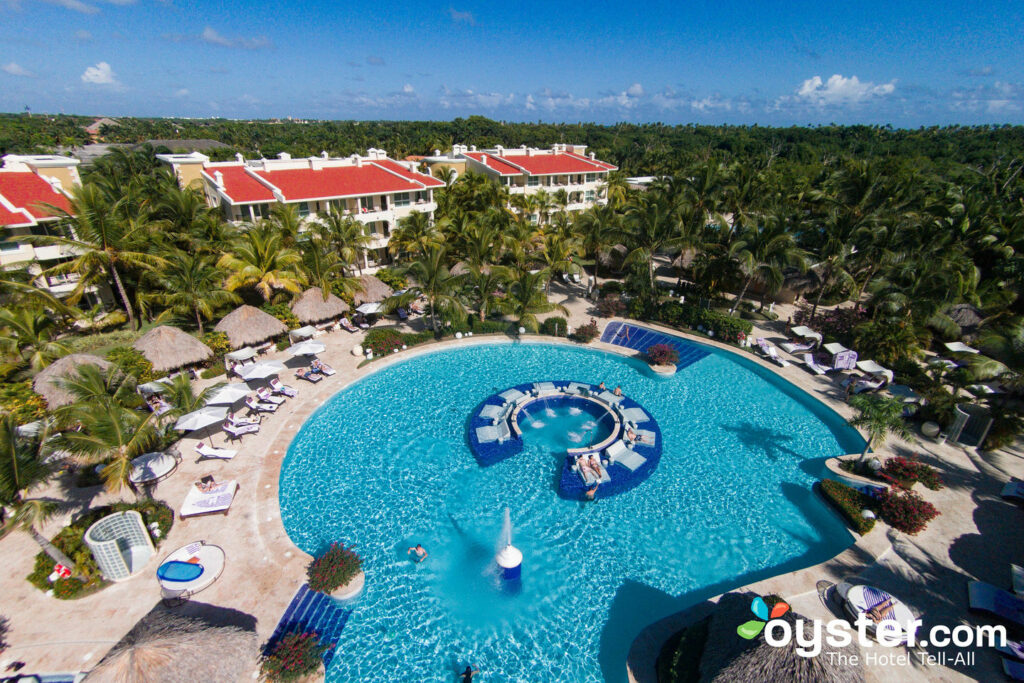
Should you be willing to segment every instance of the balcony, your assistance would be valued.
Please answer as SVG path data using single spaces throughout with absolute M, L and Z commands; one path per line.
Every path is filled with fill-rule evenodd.
M 373 233 L 369 235 L 370 239 L 368 248 L 373 250 L 377 249 L 386 248 L 390 240 L 390 236 L 379 233 Z
M 396 205 L 393 212 L 396 219 L 406 217 L 413 212 L 428 213 L 436 212 L 437 206 L 436 202 L 423 200 L 405 205 Z

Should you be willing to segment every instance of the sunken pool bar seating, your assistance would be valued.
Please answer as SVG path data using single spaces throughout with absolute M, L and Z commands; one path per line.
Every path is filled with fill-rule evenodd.
M 593 414 L 596 407 L 612 416 L 614 423 L 611 434 L 600 443 L 567 450 L 558 481 L 558 492 L 561 497 L 572 500 L 585 500 L 585 493 L 591 487 L 574 468 L 574 460 L 580 455 L 598 454 L 608 475 L 598 488 L 594 498 L 607 498 L 629 491 L 650 477 L 659 464 L 662 452 L 662 435 L 656 420 L 640 404 L 626 396 L 616 397 L 612 392 L 587 383 L 560 381 L 517 385 L 485 400 L 469 420 L 468 439 L 470 447 L 479 464 L 484 467 L 496 464 L 521 452 L 524 446 L 518 420 L 525 406 L 542 410 L 564 402 L 570 402 Z M 629 425 L 643 440 L 632 444 L 624 443 L 626 432 L 625 425 Z

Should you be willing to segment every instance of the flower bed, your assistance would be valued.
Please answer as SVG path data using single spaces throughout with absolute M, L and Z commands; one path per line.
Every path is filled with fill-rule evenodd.
M 921 462 L 915 457 L 905 458 L 901 456 L 886 459 L 881 470 L 877 472 L 855 460 L 842 460 L 839 464 L 840 468 L 848 472 L 862 476 L 907 490 L 911 489 L 915 483 L 919 482 L 929 490 L 941 490 L 944 486 L 939 474 L 933 467 Z
M 582 343 L 589 343 L 598 337 L 600 333 L 599 327 L 595 319 L 591 318 L 589 322 L 576 328 L 570 338 L 574 341 Z
M 310 589 L 319 592 L 328 594 L 347 584 L 361 572 L 361 559 L 352 549 L 354 545 L 346 546 L 335 542 L 322 554 L 311 562 L 307 568 L 307 578 Z
M 674 348 L 666 344 L 654 344 L 646 349 L 646 355 L 649 363 L 656 365 L 673 365 L 678 363 L 679 357 L 678 351 Z
M 820 481 L 819 489 L 825 499 L 838 509 L 858 534 L 863 535 L 871 531 L 875 524 L 876 520 L 872 518 L 866 518 L 862 516 L 862 509 L 871 509 L 871 499 L 859 491 L 837 481 L 829 479 Z
M 261 664 L 261 674 L 267 681 L 296 681 L 317 672 L 323 660 L 323 655 L 330 649 L 330 645 L 321 644 L 318 636 L 314 633 L 290 633 L 286 635 L 264 654 Z
M 877 503 L 877 509 L 883 520 L 892 527 L 910 535 L 914 535 L 924 530 L 929 522 L 940 514 L 932 504 L 925 501 L 916 493 L 909 491 L 902 491 L 893 488 L 884 490 L 880 493 Z

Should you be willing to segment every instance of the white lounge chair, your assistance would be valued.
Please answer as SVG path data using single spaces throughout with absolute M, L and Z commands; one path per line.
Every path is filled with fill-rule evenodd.
M 231 505 L 238 486 L 236 481 L 232 480 L 217 485 L 209 491 L 201 491 L 197 486 L 192 486 L 186 496 L 179 513 L 182 518 L 218 512 L 222 512 L 226 514 Z
M 635 432 L 637 438 L 634 443 L 638 443 L 642 445 L 651 446 L 655 446 L 657 440 L 656 433 L 650 430 L 643 430 L 637 429 Z M 623 439 L 630 445 L 634 445 L 629 443 L 629 439 Z
M 237 455 L 238 451 L 230 449 L 218 448 L 207 445 L 203 442 L 199 442 L 195 448 L 196 452 L 203 458 L 231 459 Z
M 764 356 L 775 362 L 782 367 L 787 367 L 791 365 L 790 363 L 779 356 L 774 345 L 764 338 L 758 338 L 756 341 Z
M 552 394 L 558 391 L 552 382 L 533 383 L 533 393 L 538 396 L 542 394 Z
M 330 366 L 326 364 L 321 362 L 317 371 L 318 372 L 326 376 L 332 376 L 336 374 L 336 370 L 335 370 Z
M 274 393 L 289 397 L 293 397 L 297 396 L 297 390 L 290 386 L 281 384 L 280 379 L 276 377 L 270 380 L 269 385 Z
M 522 392 L 515 389 L 510 389 L 503 392 L 498 395 L 507 403 L 513 403 L 527 395 Z
M 346 316 L 345 318 L 341 318 L 338 322 L 338 325 L 349 332 L 354 333 L 358 331 L 358 330 Z
M 257 398 L 262 402 L 280 405 L 284 403 L 286 399 L 282 396 L 277 396 L 271 393 L 270 389 L 264 388 L 260 388 L 256 393 Z
M 240 418 L 235 416 L 234 413 L 228 413 L 226 417 L 228 422 L 236 427 L 240 427 L 252 425 L 259 425 L 261 421 L 257 418 L 244 417 Z
M 240 440 L 244 435 L 258 433 L 260 429 L 259 425 L 257 424 L 234 425 L 229 422 L 225 422 L 222 426 L 223 431 L 228 435 L 229 440 Z
M 624 442 L 620 440 L 615 442 L 605 449 L 605 455 L 607 455 L 611 462 L 622 465 L 632 471 L 634 471 L 646 462 L 645 458 L 626 446 Z
M 487 443 L 496 441 L 503 442 L 510 438 L 511 433 L 507 422 L 502 421 L 495 425 L 478 427 L 476 431 L 477 435 L 478 441 L 482 443 Z
M 818 375 L 825 375 L 829 369 L 816 363 L 812 354 L 807 353 L 802 356 L 803 363 L 813 372 Z
M 573 464 L 571 469 L 577 473 L 586 485 L 591 485 L 595 483 L 606 483 L 611 481 L 611 478 L 606 469 L 603 465 L 599 465 L 600 479 L 596 478 L 591 471 L 582 469 L 577 461 Z
M 581 284 L 581 277 L 579 273 L 578 272 L 574 272 L 571 276 L 573 281 L 578 284 Z
M 500 417 L 506 409 L 502 406 L 491 404 L 485 406 L 480 412 L 480 417 L 487 419 L 494 419 Z
M 583 395 L 588 395 L 590 392 L 590 386 L 586 384 L 578 382 L 571 382 L 566 388 L 566 393 L 573 393 Z
M 245 404 L 249 409 L 255 413 L 268 412 L 274 412 L 278 409 L 278 405 L 274 403 L 262 402 L 250 397 L 250 398 L 246 400 Z
M 815 343 L 805 343 L 783 342 L 779 346 L 788 353 L 795 355 L 800 352 L 807 351 L 815 348 Z
M 617 404 L 625 397 L 621 396 L 617 396 L 611 391 L 606 390 L 597 396 L 598 399 L 608 404 Z
M 639 424 L 650 420 L 650 416 L 642 409 L 638 407 L 623 409 L 620 413 L 625 421 Z

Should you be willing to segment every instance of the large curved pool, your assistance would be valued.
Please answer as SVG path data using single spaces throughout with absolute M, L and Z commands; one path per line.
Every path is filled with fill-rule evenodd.
M 356 544 L 367 574 L 367 586 L 343 632 L 327 672 L 327 680 L 449 681 L 469 662 L 481 669 L 488 681 L 624 681 L 627 649 L 641 627 L 705 598 L 753 580 L 823 561 L 853 543 L 841 520 L 812 494 L 811 485 L 824 474 L 824 458 L 862 449 L 863 441 L 839 416 L 755 363 L 719 349 L 668 379 L 653 376 L 643 362 L 596 350 L 563 345 L 504 343 L 458 348 L 422 355 L 385 368 L 340 391 L 308 420 L 291 444 L 280 474 L 280 501 L 285 528 L 297 546 L 313 555 L 335 540 Z M 565 501 L 555 491 L 563 453 L 552 453 L 547 439 L 528 440 L 523 452 L 495 466 L 480 468 L 466 444 L 466 420 L 488 395 L 520 383 L 564 379 L 620 386 L 657 418 L 665 441 L 660 466 L 647 482 L 627 494 L 594 503 Z M 524 553 L 522 591 L 514 595 L 497 590 L 491 565 L 506 505 L 511 509 L 514 543 Z M 408 560 L 405 549 L 421 542 L 431 554 L 421 565 Z

